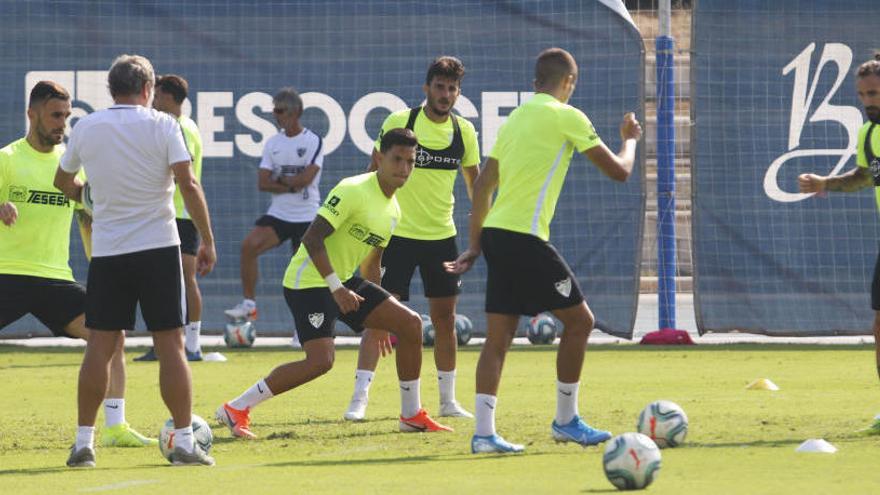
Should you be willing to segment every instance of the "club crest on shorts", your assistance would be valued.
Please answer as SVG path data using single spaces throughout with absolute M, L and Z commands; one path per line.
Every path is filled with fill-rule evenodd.
M 311 325 L 316 329 L 320 328 L 324 321 L 324 313 L 312 313 L 308 315 L 308 319 Z
M 559 281 L 555 283 L 555 288 L 562 296 L 567 298 L 571 294 L 572 282 L 570 277 L 568 277 L 563 280 Z

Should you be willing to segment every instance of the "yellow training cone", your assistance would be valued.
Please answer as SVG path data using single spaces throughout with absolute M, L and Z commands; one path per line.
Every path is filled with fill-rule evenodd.
M 774 383 L 770 380 L 765 378 L 761 378 L 754 381 L 747 385 L 746 389 L 751 390 L 761 390 L 778 391 L 779 387 Z

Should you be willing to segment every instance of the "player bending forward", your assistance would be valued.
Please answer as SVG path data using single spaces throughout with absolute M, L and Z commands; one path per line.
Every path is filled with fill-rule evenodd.
M 388 329 L 398 337 L 397 366 L 401 398 L 400 431 L 452 431 L 447 427 L 436 423 L 422 407 L 419 389 L 422 353 L 421 319 L 418 314 L 404 306 L 378 285 L 382 252 L 400 218 L 400 209 L 394 194 L 406 181 L 414 168 L 417 140 L 412 130 L 394 129 L 385 134 L 381 143 L 378 170 L 342 180 L 329 194 L 303 237 L 302 244 L 290 262 L 283 281 L 285 298 L 293 316 L 297 332 L 307 357 L 303 360 L 282 364 L 235 399 L 222 405 L 217 411 L 216 418 L 228 427 L 235 437 L 254 438 L 249 426 L 250 410 L 268 399 L 309 382 L 328 372 L 333 367 L 334 358 L 333 329 L 338 318 L 359 334 L 366 327 Z M 352 274 L 364 261 L 366 280 Z

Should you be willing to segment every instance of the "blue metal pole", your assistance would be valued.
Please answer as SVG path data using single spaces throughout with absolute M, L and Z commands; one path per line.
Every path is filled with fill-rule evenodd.
M 675 173 L 674 166 L 675 144 L 674 113 L 674 77 L 673 62 L 674 40 L 669 34 L 656 37 L 657 131 L 657 192 L 658 214 L 657 226 L 658 244 L 658 279 L 659 325 L 660 329 L 676 329 L 675 301 L 676 288 L 675 281 L 676 259 L 675 218 Z

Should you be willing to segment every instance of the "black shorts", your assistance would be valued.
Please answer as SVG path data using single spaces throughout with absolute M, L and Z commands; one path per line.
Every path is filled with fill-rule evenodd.
M 167 330 L 182 327 L 186 318 L 185 312 L 186 304 L 179 246 L 172 246 L 119 255 L 92 258 L 89 267 L 86 304 L 86 325 L 89 329 L 115 331 L 134 328 L 136 317 L 136 307 L 140 303 L 141 313 L 149 331 Z
M 570 307 L 580 303 L 584 300 L 579 284 L 570 268 L 551 244 L 535 236 L 494 228 L 486 228 L 482 230 L 481 241 L 488 268 L 488 277 L 486 291 L 486 312 L 493 313 L 523 315 L 535 315 L 541 312 Z
M 391 293 L 400 296 L 400 301 L 408 301 L 410 294 L 410 284 L 415 268 L 418 267 L 423 283 L 425 297 L 429 298 L 454 296 L 460 293 L 461 282 L 459 275 L 446 272 L 442 263 L 455 260 L 458 256 L 458 250 L 454 237 L 438 240 L 421 240 L 392 236 L 392 237 L 382 256 L 382 287 Z
M 200 238 L 197 230 L 192 220 L 177 218 L 176 221 L 179 235 L 181 243 L 180 248 L 182 254 L 193 256 L 197 255 L 200 242 Z
M 54 335 L 75 338 L 65 332 L 65 327 L 72 321 L 85 312 L 86 300 L 86 291 L 81 285 L 71 281 L 19 275 L 0 274 L 0 330 L 28 313 L 32 314 L 51 330 Z
M 358 333 L 364 331 L 364 322 L 370 313 L 380 304 L 392 296 L 380 287 L 359 277 L 355 276 L 342 284 L 364 298 L 357 311 L 344 314 L 339 314 L 339 308 L 329 290 L 325 287 L 301 289 L 294 289 L 284 288 L 284 296 L 295 322 L 297 335 L 301 343 L 320 338 L 332 337 L 337 318 Z
M 312 222 L 287 222 L 267 214 L 259 218 L 254 224 L 258 226 L 271 227 L 275 232 L 279 240 L 279 244 L 283 244 L 289 238 L 294 252 L 298 249 L 303 235 Z
M 875 266 L 871 290 L 871 303 L 872 309 L 876 311 L 880 311 L 880 253 L 878 253 L 878 257 Z

